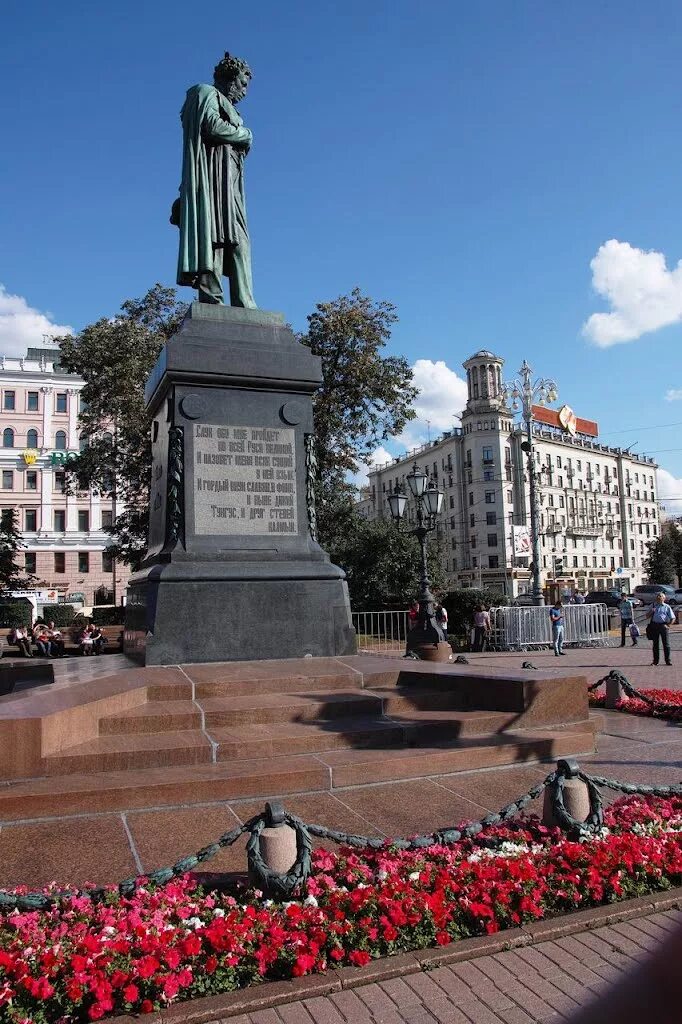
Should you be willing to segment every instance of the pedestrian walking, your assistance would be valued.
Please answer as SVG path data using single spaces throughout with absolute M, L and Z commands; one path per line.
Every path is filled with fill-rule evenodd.
M 448 615 L 447 611 L 441 603 L 437 601 L 435 608 L 435 618 L 442 635 L 443 640 L 447 640 L 447 635 Z
M 489 612 L 485 608 L 484 604 L 479 604 L 474 614 L 474 633 L 473 652 L 483 652 L 487 643 L 491 628 Z
M 566 653 L 563 651 L 564 635 L 564 622 L 563 607 L 561 599 L 558 599 L 550 610 L 550 615 L 554 652 L 555 656 L 562 656 Z
M 581 605 L 585 603 L 585 597 L 581 591 L 577 591 L 575 595 L 575 603 Z
M 650 621 L 647 627 L 647 637 L 652 640 L 653 665 L 659 665 L 660 647 L 662 643 L 665 662 L 667 666 L 672 666 L 669 638 L 669 627 L 674 620 L 674 614 L 670 605 L 665 602 L 664 594 L 659 592 L 656 596 L 650 615 Z
M 634 605 L 624 593 L 618 606 L 621 622 L 621 647 L 626 647 L 626 633 L 630 632 L 630 627 L 634 622 Z

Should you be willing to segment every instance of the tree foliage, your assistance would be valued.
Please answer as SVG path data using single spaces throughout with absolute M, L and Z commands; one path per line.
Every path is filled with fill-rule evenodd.
M 650 582 L 655 583 L 675 585 L 676 579 L 678 584 L 682 586 L 682 533 L 673 522 L 663 526 L 660 536 L 648 544 L 648 554 L 644 561 L 644 568 Z
M 314 398 L 316 445 L 319 473 L 320 534 L 323 544 L 328 542 L 328 531 L 334 527 L 325 506 L 334 503 L 335 495 L 346 488 L 346 476 L 359 470 L 361 464 L 365 464 L 382 441 L 400 432 L 415 415 L 411 405 L 418 393 L 412 382 L 412 370 L 404 357 L 382 355 L 396 317 L 394 305 L 386 301 L 375 302 L 356 288 L 351 294 L 317 305 L 315 311 L 308 316 L 308 330 L 298 338 L 321 358 L 324 383 Z
M 474 614 L 480 604 L 487 608 L 509 604 L 508 598 L 504 595 L 486 588 L 462 588 L 448 593 L 442 601 L 448 613 L 448 632 L 455 635 L 461 635 L 468 632 L 473 626 Z
M 394 524 L 384 519 L 367 519 L 359 513 L 349 497 L 341 496 L 334 505 L 336 521 L 332 542 L 328 549 L 332 561 L 346 571 L 351 605 L 354 611 L 406 608 L 411 600 L 417 597 L 421 563 L 420 549 L 416 539 L 407 533 L 400 532 Z M 428 560 L 431 588 L 436 593 L 442 592 L 447 586 L 440 549 L 435 541 L 429 544 Z
M 148 523 L 151 462 L 150 419 L 144 404 L 144 389 L 148 376 L 168 338 L 177 330 L 186 308 L 177 298 L 174 290 L 157 284 L 141 298 L 125 300 L 117 317 L 101 318 L 77 334 L 60 338 L 61 364 L 67 372 L 79 375 L 86 381 L 81 393 L 85 406 L 80 415 L 81 435 L 88 445 L 66 468 L 72 486 L 91 487 L 107 493 L 115 489 L 117 501 L 126 507 L 109 531 L 114 541 L 108 550 L 114 557 L 136 567 L 145 547 Z
M 12 591 L 24 589 L 33 583 L 35 578 L 31 576 L 27 577 L 17 564 L 18 551 L 25 547 L 17 522 L 17 513 L 15 508 L 5 508 L 0 516 L 0 595 L 5 596 Z

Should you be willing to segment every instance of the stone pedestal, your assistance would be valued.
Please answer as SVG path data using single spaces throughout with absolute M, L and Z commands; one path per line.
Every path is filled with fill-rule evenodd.
M 140 570 L 130 580 L 124 639 L 125 653 L 142 655 L 147 665 L 354 654 L 355 642 L 344 575 L 317 543 L 313 496 L 314 460 L 312 396 L 322 381 L 320 360 L 296 340 L 280 314 L 193 303 L 178 333 L 166 345 L 149 380 L 145 397 L 152 416 L 153 464 L 148 552 Z

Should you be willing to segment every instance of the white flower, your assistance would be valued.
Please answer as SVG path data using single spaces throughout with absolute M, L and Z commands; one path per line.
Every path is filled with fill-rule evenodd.
M 187 927 L 190 927 L 196 930 L 197 929 L 203 927 L 203 922 L 200 918 L 196 917 L 190 917 L 186 922 Z
M 312 895 L 308 895 L 304 901 L 304 906 L 315 907 L 315 908 L 319 906 L 317 899 Z
M 418 871 L 414 871 L 416 872 L 411 872 L 408 877 L 409 877 L 409 880 L 414 881 L 418 881 L 420 877 L 420 872 Z
M 377 876 L 378 881 L 382 882 L 386 880 L 388 877 L 388 872 L 384 869 L 382 869 L 378 871 Z
M 221 918 L 225 916 L 225 910 L 221 908 L 216 908 L 214 911 L 213 916 L 219 918 Z

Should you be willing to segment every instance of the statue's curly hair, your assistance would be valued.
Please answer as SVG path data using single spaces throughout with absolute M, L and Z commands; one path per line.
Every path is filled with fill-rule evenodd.
M 245 73 L 250 79 L 252 76 L 252 72 L 248 64 L 244 61 L 226 51 L 224 56 L 215 67 L 214 72 L 214 79 L 220 79 L 230 81 L 234 80 L 239 73 Z

